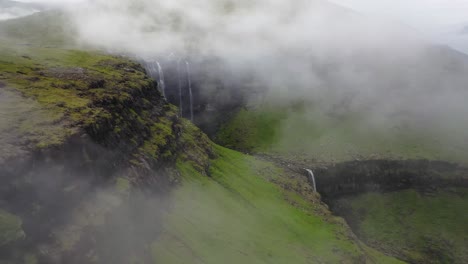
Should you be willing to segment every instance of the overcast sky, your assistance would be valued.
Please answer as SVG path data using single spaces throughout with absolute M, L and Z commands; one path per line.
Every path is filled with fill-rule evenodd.
M 399 21 L 416 29 L 435 41 L 446 44 L 463 51 L 468 52 L 468 34 L 462 35 L 461 33 L 463 28 L 468 25 L 468 0 L 330 0 L 336 3 L 367 14 L 387 18 L 393 20 Z
M 367 14 L 380 17 L 384 17 L 390 20 L 394 20 L 408 25 L 424 34 L 432 40 L 443 44 L 447 44 L 453 47 L 468 53 L 468 33 L 462 34 L 463 29 L 468 25 L 468 0 L 328 0 L 336 3 Z M 18 0 L 24 2 L 38 2 L 61 3 L 72 3 L 84 0 Z

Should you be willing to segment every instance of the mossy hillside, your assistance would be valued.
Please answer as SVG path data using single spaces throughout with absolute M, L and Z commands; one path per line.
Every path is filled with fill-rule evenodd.
M 20 218 L 1 209 L 0 210 L 0 247 L 10 243 L 18 240 L 24 237 L 24 233 L 22 229 L 22 222 Z
M 102 118 L 110 117 L 110 111 L 104 107 L 107 102 L 122 102 L 131 99 L 131 95 L 144 87 L 152 87 L 150 80 L 146 78 L 143 70 L 140 66 L 125 59 L 80 51 L 40 48 L 22 48 L 2 46 L 0 50 L 1 57 L 0 62 L 0 81 L 3 87 L 13 88 L 27 98 L 31 98 L 38 102 L 42 109 L 48 112 L 49 124 L 63 124 L 63 135 L 55 135 L 55 139 L 51 140 L 45 133 L 43 140 L 36 140 L 36 144 L 43 146 L 62 143 L 64 138 L 75 132 L 77 127 L 84 127 L 95 123 Z M 35 128 L 40 130 L 41 127 L 30 126 L 34 133 Z M 42 127 L 46 130 L 47 124 Z
M 191 159 L 205 159 L 194 162 L 206 164 L 208 159 L 201 152 L 209 151 L 210 143 L 204 134 L 192 125 L 179 118 L 177 108 L 166 103 L 152 80 L 148 78 L 142 66 L 125 58 L 83 51 L 60 49 L 14 47 L 16 48 L 3 47 L 0 54 L 4 55 L 0 61 L 0 81 L 9 87 L 9 89 L 35 101 L 44 113 L 43 123 L 36 124 L 25 115 L 21 131 L 31 144 L 42 148 L 61 145 L 68 138 L 83 131 L 87 132 L 95 142 L 105 147 L 117 149 L 122 152 L 134 155 L 129 159 L 135 166 L 145 163 L 142 159 L 153 161 L 175 161 L 179 147 L 190 151 L 179 152 Z M 197 150 L 198 145 L 203 150 L 191 155 L 190 153 Z
M 410 123 L 398 118 L 390 118 L 379 125 L 370 123 L 371 118 L 368 114 L 360 113 L 347 113 L 340 115 L 334 115 L 304 104 L 295 104 L 276 106 L 266 103 L 254 107 L 242 109 L 222 126 L 216 137 L 216 141 L 226 146 L 232 147 L 239 146 L 239 150 L 275 154 L 292 160 L 312 162 L 339 162 L 360 159 L 416 159 L 447 160 L 457 162 L 465 162 L 468 154 L 468 147 L 465 143 L 466 135 L 462 134 L 464 124 L 456 124 L 451 127 L 443 127 L 447 131 L 453 131 L 449 140 L 446 134 L 419 127 L 417 123 Z
M 2 149 L 0 156 L 0 161 L 16 156 L 24 154 L 27 150 L 29 144 L 38 144 L 46 138 L 50 144 L 60 144 L 63 140 L 63 136 L 68 133 L 63 123 L 53 123 L 54 118 L 54 114 L 44 109 L 34 100 L 30 98 L 26 98 L 20 93 L 14 89 L 0 88 L 0 135 L 0 145 Z
M 176 108 L 165 103 L 153 81 L 148 78 L 140 65 L 125 58 L 116 57 L 90 52 L 60 49 L 21 47 L 7 47 L 3 46 L 1 50 L 2 58 L 0 62 L 0 81 L 3 85 L 3 89 L 23 96 L 25 101 L 32 99 L 42 111 L 42 121 L 38 124 L 25 114 L 17 138 L 26 138 L 30 148 L 48 148 L 61 145 L 73 135 L 87 132 L 95 142 L 105 147 L 117 149 L 128 154 L 134 153 L 134 158 L 128 159 L 141 166 L 143 158 L 161 161 L 175 159 L 177 145 L 176 141 L 182 134 L 182 125 L 179 119 Z
M 162 234 L 152 245 L 154 263 L 309 263 L 313 262 L 334 263 L 381 262 L 398 263 L 395 259 L 388 258 L 374 251 L 372 256 L 354 239 L 344 223 L 331 215 L 317 215 L 317 207 L 323 207 L 315 197 L 308 201 L 303 196 L 272 183 L 274 179 L 284 179 L 285 171 L 270 163 L 216 146 L 215 151 L 218 156 L 211 164 L 210 177 L 203 176 L 188 163 L 179 161 L 177 166 L 182 175 L 182 181 L 172 194 L 172 205 L 165 215 Z
M 368 193 L 357 196 L 340 199 L 335 206 L 340 206 L 340 211 L 352 226 L 358 236 L 367 244 L 390 255 L 415 263 L 466 263 L 468 259 L 468 246 L 466 238 L 468 231 L 468 217 L 465 212 L 468 207 L 468 189 L 447 189 L 428 194 L 423 194 L 413 190 L 409 190 L 389 193 Z
M 0 170 L 4 178 L 2 191 L 10 192 L 9 186 L 14 186 L 16 193 L 26 194 L 19 205 L 15 205 L 15 200 L 7 201 L 9 207 L 20 210 L 19 215 L 31 230 L 41 229 L 40 233 L 53 234 L 44 242 L 40 235 L 28 234 L 25 242 L 34 250 L 37 243 L 46 243 L 56 256 L 51 256 L 39 250 L 32 252 L 43 258 L 68 256 L 91 246 L 88 240 L 106 242 L 107 236 L 95 237 L 104 233 L 110 236 L 114 232 L 107 233 L 106 221 L 119 224 L 129 203 L 147 202 L 144 198 L 133 199 L 133 193 L 141 194 L 142 190 L 152 192 L 163 189 L 167 190 L 168 185 L 178 181 L 178 175 L 172 165 L 177 158 L 192 165 L 201 173 L 207 175 L 210 160 L 214 155 L 211 142 L 199 129 L 189 122 L 179 117 L 177 108 L 167 103 L 159 93 L 154 81 L 149 79 L 140 65 L 127 59 L 88 51 L 16 46 L 2 46 L 0 61 L 0 126 L 2 151 L 7 146 L 11 151 L 0 153 L 0 162 L 18 161 L 25 169 Z M 92 204 L 93 192 L 114 182 L 121 204 L 116 205 L 105 197 L 103 203 Z M 41 189 L 48 176 L 56 186 L 48 192 L 47 197 L 60 197 L 48 200 L 35 194 L 29 190 Z M 47 220 L 52 214 L 58 218 L 65 215 L 75 215 L 76 211 L 76 221 L 51 224 Z M 26 171 L 30 167 L 29 151 L 34 153 L 35 170 L 46 169 L 43 173 Z M 87 177 L 92 177 L 93 187 L 81 186 L 81 178 L 86 182 Z M 141 244 L 126 248 L 124 242 L 122 248 L 138 251 Z M 142 225 L 138 232 L 148 232 L 148 236 L 153 235 L 153 229 L 144 230 Z M 121 213 L 113 222 L 106 217 Z M 142 213 L 139 206 L 135 206 L 135 213 Z M 129 232 L 128 227 L 117 234 Z M 61 206 L 57 209 L 58 200 Z M 22 210 L 29 207 L 34 209 Z
M 207 135 L 203 133 L 200 129 L 187 120 L 182 119 L 181 126 L 181 135 L 179 139 L 179 148 L 178 160 L 190 166 L 200 173 L 205 174 L 210 174 L 211 160 L 217 157 L 215 150 L 213 149 L 214 143 L 209 139 Z

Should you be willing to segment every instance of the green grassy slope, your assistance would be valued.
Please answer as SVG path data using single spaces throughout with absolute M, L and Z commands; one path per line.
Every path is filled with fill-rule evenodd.
M 260 105 L 259 107 L 240 110 L 230 121 L 223 125 L 215 140 L 223 145 L 233 147 L 245 151 L 263 152 L 272 153 L 296 160 L 312 160 L 330 162 L 338 162 L 359 159 L 375 159 L 379 158 L 402 159 L 423 159 L 446 160 L 461 162 L 465 162 L 468 154 L 468 147 L 462 123 L 457 127 L 447 127 L 445 131 L 452 131 L 449 141 L 447 135 L 417 127 L 419 125 L 391 118 L 377 125 L 368 124 L 369 117 L 358 113 L 347 113 L 346 115 L 336 116 L 313 109 L 293 105 L 278 107 L 267 105 Z
M 466 212 L 468 205 L 468 189 L 463 189 L 442 191 L 428 195 L 424 195 L 412 190 L 384 194 L 370 193 L 356 197 L 341 199 L 338 203 L 347 213 L 347 218 L 360 238 L 368 244 L 380 250 L 415 263 L 465 263 L 468 259 L 468 242 L 466 238 L 468 231 L 468 216 Z
M 216 150 L 219 156 L 212 164 L 210 177 L 202 176 L 190 167 L 180 162 L 178 166 L 183 175 L 182 185 L 173 192 L 172 209 L 167 212 L 164 218 L 165 223 L 161 237 L 152 245 L 153 255 L 155 263 L 339 263 L 361 263 L 365 262 L 384 263 L 399 263 L 395 259 L 388 258 L 377 252 L 365 249 L 353 238 L 348 229 L 340 220 L 330 216 L 320 216 L 315 213 L 320 204 L 307 202 L 303 197 L 279 187 L 269 181 L 283 176 L 285 172 L 272 164 L 229 150 L 218 147 Z

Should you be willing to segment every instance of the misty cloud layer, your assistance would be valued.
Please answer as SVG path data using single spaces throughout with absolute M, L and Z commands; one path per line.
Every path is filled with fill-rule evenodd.
M 42 9 L 41 5 L 36 4 L 20 3 L 12 1 L 0 1 L 0 21 L 5 20 L 17 18 L 27 16 L 41 11 Z
M 467 35 L 468 33 L 468 26 L 465 26 L 465 27 L 461 29 L 460 34 L 465 35 Z
M 461 99 L 465 93 L 466 76 L 468 60 L 461 55 L 444 48 L 438 48 L 426 42 L 415 32 L 398 24 L 369 18 L 326 1 L 311 1 L 301 0 L 289 1 L 269 0 L 247 1 L 218 1 L 208 0 L 154 1 L 150 0 L 128 1 L 124 0 L 112 1 L 99 0 L 85 4 L 84 8 L 70 10 L 79 32 L 78 41 L 83 44 L 101 48 L 109 51 L 131 54 L 148 58 L 189 57 L 193 59 L 211 57 L 221 59 L 231 70 L 232 74 L 250 72 L 263 84 L 283 99 L 307 99 L 321 101 L 330 106 L 350 98 L 350 105 L 358 110 L 364 109 L 387 113 L 398 111 L 429 112 L 466 111 Z

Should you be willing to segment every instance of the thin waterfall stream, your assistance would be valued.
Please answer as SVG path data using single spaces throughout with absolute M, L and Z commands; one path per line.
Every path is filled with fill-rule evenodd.
M 192 89 L 191 78 L 190 65 L 188 61 L 186 61 L 185 64 L 186 64 L 187 76 L 188 87 L 189 91 L 190 103 L 190 119 L 193 123 L 194 120 L 193 105 L 193 96 Z
M 183 107 L 182 90 L 182 76 L 180 66 L 181 68 L 180 62 L 180 58 L 177 62 L 178 81 L 179 97 L 179 103 L 180 115 L 183 116 Z
M 315 176 L 312 170 L 308 169 L 304 169 L 308 172 L 309 180 L 312 184 L 313 190 L 315 192 L 317 192 L 316 183 Z
M 156 61 L 157 69 L 158 67 L 159 80 L 159 84 L 163 97 L 166 97 L 165 92 L 165 86 L 164 73 L 162 68 L 159 62 Z

